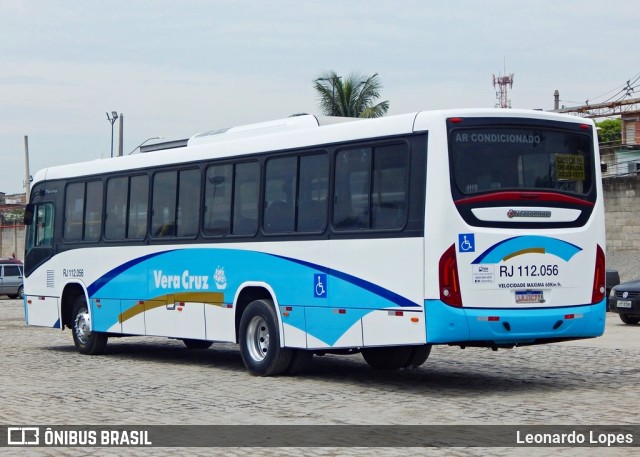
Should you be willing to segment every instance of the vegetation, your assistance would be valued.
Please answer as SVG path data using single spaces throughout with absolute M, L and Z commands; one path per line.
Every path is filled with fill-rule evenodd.
M 617 142 L 618 144 L 621 140 L 621 135 L 622 123 L 620 118 L 615 119 L 607 119 L 600 122 L 595 122 L 598 129 L 598 135 L 600 143 L 612 143 Z
M 0 225 L 21 225 L 24 218 L 24 208 L 19 208 L 17 209 L 8 210 L 0 212 Z
M 314 88 L 317 93 L 319 106 L 323 114 L 331 116 L 368 118 L 382 117 L 387 113 L 389 106 L 389 100 L 376 103 L 380 96 L 381 84 L 376 73 L 367 78 L 356 74 L 350 74 L 345 80 L 334 72 L 330 72 L 314 80 Z

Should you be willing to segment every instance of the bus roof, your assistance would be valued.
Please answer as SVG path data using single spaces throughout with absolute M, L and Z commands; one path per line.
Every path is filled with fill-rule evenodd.
M 153 152 L 109 158 L 52 167 L 38 171 L 35 175 L 32 186 L 41 181 L 96 175 L 124 170 L 132 170 L 155 166 L 194 162 L 208 159 L 264 152 L 272 150 L 283 150 L 314 146 L 367 138 L 379 138 L 428 130 L 434 121 L 441 121 L 449 117 L 480 117 L 522 117 L 592 124 L 590 120 L 561 114 L 531 110 L 499 109 L 469 109 L 426 111 L 369 119 L 315 116 L 306 114 L 265 122 L 209 131 L 192 136 L 184 147 L 184 141 L 175 147 L 162 148 Z

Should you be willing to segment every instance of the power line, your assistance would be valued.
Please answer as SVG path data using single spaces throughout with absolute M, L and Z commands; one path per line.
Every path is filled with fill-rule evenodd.
M 603 101 L 597 103 L 606 103 L 613 100 L 615 101 L 619 101 L 625 98 L 630 96 L 634 91 L 634 89 L 640 87 L 640 84 L 636 85 L 636 83 L 640 78 L 640 72 L 627 80 L 625 84 L 618 86 L 610 91 L 598 96 L 591 99 L 593 102 L 604 96 L 618 89 L 618 90 L 614 95 Z M 590 99 L 586 99 L 585 105 L 588 105 Z M 619 96 L 619 99 L 614 100 L 614 99 Z

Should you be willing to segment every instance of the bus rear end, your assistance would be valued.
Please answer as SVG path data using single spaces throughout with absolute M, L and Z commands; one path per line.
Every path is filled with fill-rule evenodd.
M 474 346 L 509 347 L 599 336 L 604 330 L 606 304 L 604 215 L 596 134 L 592 121 L 553 114 L 506 110 L 495 117 L 470 112 L 466 115 L 446 117 L 446 159 L 433 157 L 434 151 L 430 148 L 432 170 L 428 170 L 428 189 L 425 237 L 428 259 L 438 266 L 437 276 L 427 267 L 427 338 L 430 343 L 449 343 Z M 451 193 L 430 208 L 432 200 L 429 194 L 438 182 Z

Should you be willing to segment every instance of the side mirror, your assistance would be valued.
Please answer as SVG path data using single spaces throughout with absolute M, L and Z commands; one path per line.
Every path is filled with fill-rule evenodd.
M 27 204 L 25 208 L 24 216 L 24 220 L 23 220 L 25 225 L 28 226 L 32 225 L 33 221 L 34 211 L 34 206 L 36 205 L 31 204 Z

